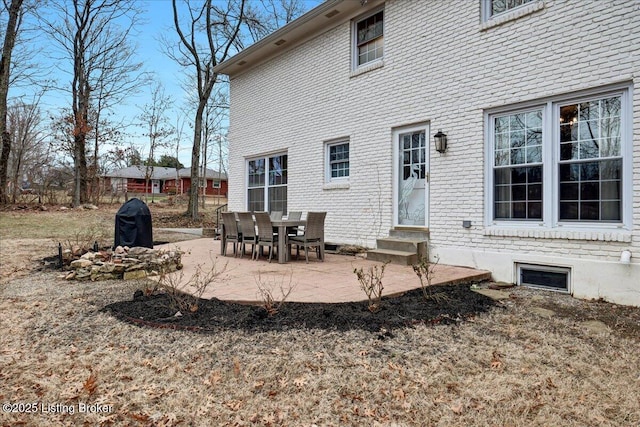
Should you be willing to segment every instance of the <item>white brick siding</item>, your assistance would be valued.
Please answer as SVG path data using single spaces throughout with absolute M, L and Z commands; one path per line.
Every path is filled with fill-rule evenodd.
M 441 262 L 491 269 L 496 279 L 514 281 L 514 261 L 557 264 L 573 267 L 573 294 L 640 305 L 640 8 L 635 1 L 575 1 L 545 0 L 543 9 L 482 31 L 480 19 L 480 1 L 414 1 L 398 0 L 385 3 L 384 67 L 351 76 L 350 23 L 346 22 L 293 49 L 231 80 L 231 101 L 229 177 L 229 209 L 246 210 L 246 157 L 282 151 L 288 152 L 288 210 L 327 211 L 326 241 L 374 246 L 376 237 L 386 235 L 393 224 L 392 131 L 397 127 L 420 123 L 430 123 L 430 228 L 432 249 L 441 256 Z M 633 228 L 624 232 L 572 231 L 491 230 L 485 229 L 485 158 L 484 113 L 487 109 L 625 82 L 633 84 Z M 349 188 L 325 189 L 324 141 L 347 136 L 350 142 L 350 169 Z M 434 150 L 432 135 L 440 128 L 448 135 L 449 149 L 443 156 Z M 594 283 L 592 269 L 617 278 L 617 283 Z M 633 251 L 632 266 L 622 266 L 617 262 L 623 249 Z M 471 220 L 472 228 L 463 229 L 461 220 Z

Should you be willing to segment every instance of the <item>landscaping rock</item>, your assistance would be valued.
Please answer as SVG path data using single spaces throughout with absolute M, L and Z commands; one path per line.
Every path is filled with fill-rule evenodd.
M 554 311 L 547 309 L 539 307 L 533 306 L 535 307 L 531 307 L 531 312 L 532 312 L 542 317 L 546 318 L 550 318 L 556 315 Z
M 498 282 L 490 283 L 488 286 L 489 289 L 499 290 L 504 289 L 512 288 L 516 286 L 515 284 L 506 282 L 502 282 Z
M 141 255 L 151 254 L 152 255 L 156 253 L 156 250 L 150 248 L 142 247 L 133 247 L 128 251 L 128 255 L 131 257 L 138 257 Z
M 171 272 L 182 268 L 181 259 L 182 252 L 175 250 L 141 248 L 137 247 L 131 248 L 119 246 L 112 252 L 103 251 L 97 252 L 88 252 L 79 259 L 72 261 L 70 267 L 74 270 L 64 277 L 68 280 L 90 280 L 94 281 L 112 279 L 122 279 L 127 280 L 144 278 L 150 275 L 157 275 L 161 272 Z
M 84 254 L 79 258 L 93 261 L 96 257 L 96 253 L 92 252 L 88 252 Z
M 93 265 L 92 261 L 88 259 L 79 259 L 71 262 L 71 268 L 77 269 L 81 268 L 85 268 Z
M 581 326 L 586 329 L 592 332 L 597 333 L 606 333 L 610 332 L 610 329 L 604 322 L 596 320 L 592 320 L 588 321 L 581 322 Z
M 478 288 L 472 288 L 473 291 L 488 297 L 492 299 L 497 301 L 500 300 L 509 299 L 511 295 L 507 292 L 505 292 L 497 290 Z
M 132 271 L 128 271 L 124 272 L 123 279 L 126 280 L 133 280 L 142 279 L 147 277 L 147 272 L 144 270 L 136 270 Z

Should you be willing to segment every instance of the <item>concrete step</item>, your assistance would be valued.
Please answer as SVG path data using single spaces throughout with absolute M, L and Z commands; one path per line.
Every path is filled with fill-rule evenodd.
M 429 229 L 422 229 L 400 228 L 389 229 L 389 238 L 394 238 L 416 240 L 429 241 Z
M 367 252 L 367 259 L 373 261 L 386 262 L 390 262 L 394 264 L 403 265 L 412 265 L 418 263 L 418 256 L 416 252 L 402 251 L 398 250 L 386 249 L 379 249 L 374 249 Z
M 377 249 L 388 249 L 392 250 L 409 252 L 417 254 L 419 258 L 427 255 L 427 242 L 423 240 L 408 239 L 392 238 L 382 238 L 377 240 Z

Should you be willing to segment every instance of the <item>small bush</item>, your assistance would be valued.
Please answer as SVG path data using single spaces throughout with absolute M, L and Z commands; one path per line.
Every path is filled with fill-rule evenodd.
M 435 257 L 435 262 L 430 261 L 428 257 L 422 257 L 419 261 L 419 263 L 412 266 L 414 271 L 419 278 L 423 296 L 425 300 L 432 300 L 439 302 L 446 298 L 443 293 L 433 293 L 431 286 L 436 267 L 439 261 L 439 257 Z
M 382 304 L 381 300 L 384 287 L 383 288 L 382 280 L 386 266 L 390 262 L 386 262 L 379 267 L 378 265 L 370 267 L 366 273 L 362 267 L 354 269 L 354 271 L 360 284 L 360 286 L 367 296 L 368 300 L 368 309 L 372 312 L 376 312 L 381 308 Z
M 159 287 L 165 291 L 171 300 L 171 307 L 176 313 L 179 312 L 183 314 L 193 313 L 197 312 L 199 308 L 198 303 L 204 293 L 211 285 L 222 280 L 221 276 L 226 270 L 228 262 L 220 268 L 218 268 L 216 259 L 211 259 L 210 266 L 206 271 L 201 264 L 197 265 L 195 273 L 187 281 L 183 283 L 184 273 L 181 269 L 179 273 L 171 274 L 162 271 L 159 281 Z
M 292 279 L 292 275 L 289 275 L 288 285 L 284 283 L 285 279 L 283 278 L 279 285 L 276 283 L 275 278 L 271 283 L 263 279 L 260 273 L 257 274 L 259 275 L 255 278 L 258 289 L 258 295 L 262 302 L 262 306 L 267 312 L 268 316 L 272 316 L 278 313 L 280 309 L 296 286 L 291 283 Z M 280 295 L 278 296 L 274 296 L 274 292 L 276 291 L 276 287 L 278 287 Z

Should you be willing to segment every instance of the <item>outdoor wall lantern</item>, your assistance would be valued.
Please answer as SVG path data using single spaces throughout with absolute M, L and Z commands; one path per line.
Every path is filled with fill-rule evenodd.
M 439 153 L 443 153 L 446 152 L 447 148 L 447 136 L 441 130 L 437 130 L 439 131 L 434 135 L 435 148 Z

